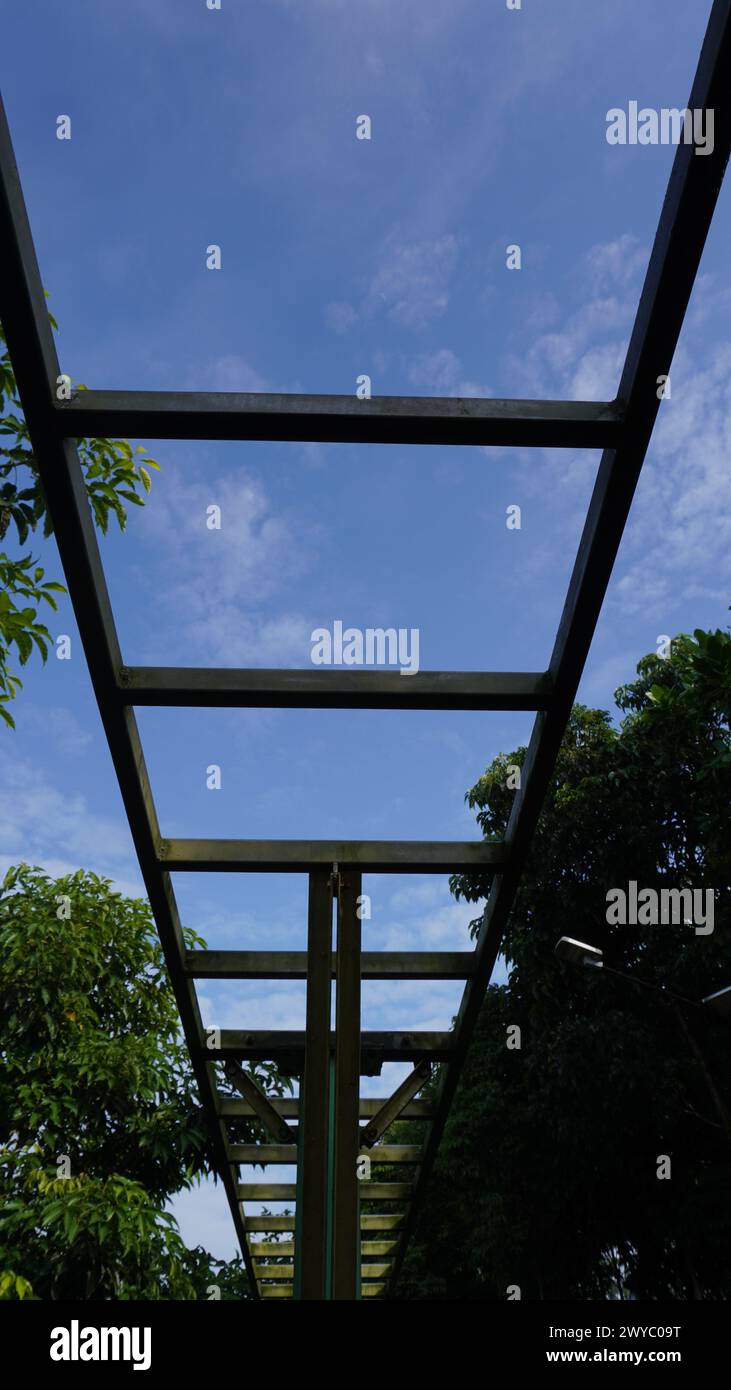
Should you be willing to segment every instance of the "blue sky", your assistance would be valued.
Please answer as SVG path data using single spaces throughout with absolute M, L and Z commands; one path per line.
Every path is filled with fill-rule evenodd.
M 685 106 L 710 5 L 671 0 L 588 5 L 582 0 L 526 0 L 518 12 L 498 0 L 251 0 L 209 12 L 203 0 L 126 0 L 125 5 L 34 0 L 5 8 L 0 74 L 42 272 L 58 322 L 61 368 L 89 387 L 354 392 L 359 374 L 370 375 L 374 394 L 613 397 L 674 151 L 666 146 L 609 147 L 605 113 L 634 99 L 649 107 Z M 341 618 L 346 625 L 419 628 L 422 669 L 541 669 L 547 664 L 599 458 L 594 452 L 162 441 L 149 447 L 162 466 L 147 507 L 102 544 L 125 660 L 147 664 L 309 666 L 311 631 Z M 140 710 L 139 724 L 165 835 L 471 839 L 477 831 L 463 795 L 494 755 L 528 740 L 531 718 L 521 714 Z M 579 696 L 604 708 L 660 634 L 726 623 L 729 598 L 729 446 L 731 442 L 730 207 L 723 190 L 660 417 Z M 3 738 L 2 860 L 30 859 L 56 872 L 87 865 L 135 893 L 141 884 L 78 640 L 71 661 L 26 670 L 15 735 Z M 182 916 L 215 946 L 304 946 L 306 883 L 302 877 L 177 876 Z M 471 910 L 451 902 L 445 879 L 369 879 L 374 911 L 364 935 L 370 948 L 466 948 Z M 204 984 L 204 1021 L 230 1027 L 302 1026 L 304 987 Z M 373 983 L 364 990 L 365 1027 L 447 1027 L 457 1005 L 459 986 Z M 232 1254 L 233 1237 L 223 1194 L 207 1187 L 174 1203 L 187 1239 Z M 55 545 L 37 541 L 33 549 L 57 577 Z M 54 631 L 76 634 L 70 606 L 63 602 Z M 208 764 L 222 766 L 222 790 L 206 790 Z M 206 270 L 206 246 L 221 246 L 222 270 Z M 372 140 L 356 140 L 356 117 L 371 116 Z M 522 270 L 506 269 L 506 246 L 521 246 Z M 71 116 L 72 140 L 56 140 L 58 115 Z M 221 531 L 206 529 L 206 507 L 221 506 Z M 521 530 L 506 529 L 506 507 L 521 505 Z

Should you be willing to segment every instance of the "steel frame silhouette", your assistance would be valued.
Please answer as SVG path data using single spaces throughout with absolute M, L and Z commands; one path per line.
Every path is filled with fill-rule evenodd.
M 56 395 L 59 367 L 7 123 L 0 112 L 2 290 L 0 313 L 101 716 L 175 996 L 225 1190 L 255 1297 L 346 1298 L 392 1293 L 428 1179 L 578 686 L 660 405 L 658 381 L 668 374 L 729 156 L 730 0 L 714 0 L 688 107 L 715 111 L 714 152 L 697 156 L 693 145 L 678 146 L 617 394 L 613 402 L 446 399 L 196 393 L 82 391 L 61 402 Z M 161 439 L 244 439 L 602 448 L 602 456 L 549 668 L 537 673 L 421 672 L 405 681 L 392 672 L 143 668 L 124 665 L 75 444 L 76 439 L 118 436 Z M 159 828 L 134 713 L 139 706 L 535 710 L 532 737 L 504 840 L 498 843 L 182 840 L 165 838 Z M 171 871 L 308 872 L 310 888 L 307 952 L 186 951 L 170 877 Z M 357 905 L 362 873 L 443 873 L 486 870 L 493 880 L 475 950 L 467 953 L 361 953 Z M 307 979 L 307 1029 L 302 1033 L 224 1033 L 215 1059 L 207 1048 L 195 990 L 196 978 Z M 360 1033 L 360 981 L 365 978 L 464 978 L 466 982 L 455 1030 L 444 1034 Z M 300 1099 L 273 1102 L 260 1092 L 240 1062 L 268 1058 L 302 1078 Z M 414 1061 L 416 1069 L 393 1097 L 374 1102 L 359 1098 L 359 1077 L 393 1059 Z M 358 1152 L 381 1164 L 402 1163 L 416 1171 L 412 1182 L 360 1184 L 363 1195 L 394 1210 L 359 1215 Z M 297 1158 L 297 1186 L 238 1183 L 239 1162 L 290 1162 Z M 378 1143 L 397 1114 L 422 1119 L 428 1127 L 423 1147 Z M 257 1118 L 274 1144 L 240 1145 L 230 1142 L 225 1122 L 241 1115 Z M 244 1201 L 296 1201 L 296 1218 L 245 1216 Z M 436 1102 L 416 1099 L 434 1063 L 443 1063 Z M 295 1239 L 275 1247 L 249 1240 L 255 1231 L 292 1231 Z M 215 1063 L 222 1060 L 242 1100 L 219 1093 Z M 331 979 L 337 990 L 335 1031 L 330 1028 Z M 332 951 L 333 903 L 337 903 L 337 946 Z M 272 1264 L 270 1256 L 293 1257 L 293 1266 Z

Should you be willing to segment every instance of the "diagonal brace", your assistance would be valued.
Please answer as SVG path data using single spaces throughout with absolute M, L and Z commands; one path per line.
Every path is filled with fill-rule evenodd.
M 361 1144 L 368 1148 L 372 1147 L 431 1077 L 431 1064 L 424 1059 L 405 1079 L 366 1125 L 361 1128 Z
M 254 1079 L 231 1058 L 225 1065 L 225 1073 L 228 1080 L 246 1099 L 259 1119 L 275 1142 L 291 1145 L 296 1142 L 296 1133 L 277 1112 L 269 1099 Z

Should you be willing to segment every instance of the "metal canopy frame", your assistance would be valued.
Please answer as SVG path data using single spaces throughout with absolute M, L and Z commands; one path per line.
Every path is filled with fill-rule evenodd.
M 729 156 L 730 0 L 714 0 L 688 107 L 716 113 L 713 153 L 697 156 L 693 144 L 678 146 L 616 399 L 606 402 L 344 397 L 86 390 L 60 403 L 55 394 L 60 371 L 5 115 L 0 112 L 2 286 L 0 309 L 16 378 L 96 696 L 238 1238 L 255 1297 L 350 1298 L 393 1292 L 496 957 L 592 639 L 659 407 L 658 381 L 668 374 Z M 150 438 L 272 440 L 602 448 L 603 452 L 549 668 L 541 673 L 421 672 L 407 681 L 389 672 L 129 668 L 123 663 L 75 442 L 85 436 Z M 537 718 L 503 843 L 334 842 L 165 840 L 158 825 L 133 706 L 533 710 Z M 307 872 L 310 885 L 308 952 L 186 951 L 170 871 Z M 475 950 L 462 953 L 362 953 L 357 905 L 362 873 L 444 873 L 470 869 L 494 873 Z M 207 1048 L 195 990 L 196 978 L 308 979 L 306 1033 L 224 1033 L 215 1059 Z M 447 1034 L 360 1034 L 360 980 L 364 978 L 465 978 L 465 988 L 454 1031 Z M 268 1101 L 235 1060 L 272 1059 L 304 1078 L 299 1100 Z M 391 1057 L 419 1063 L 392 1098 L 360 1098 L 358 1074 L 375 1073 Z M 298 1158 L 298 1184 L 238 1183 L 239 1162 L 290 1162 Z M 398 1113 L 427 1125 L 423 1146 L 376 1143 Z M 232 1145 L 225 1122 L 238 1116 L 257 1117 L 275 1143 Z M 357 1182 L 354 1162 L 361 1153 L 377 1164 L 404 1164 L 410 1180 Z M 297 1200 L 297 1217 L 244 1215 L 248 1200 Z M 443 1062 L 436 1101 L 415 1100 L 435 1061 Z M 227 1073 L 244 1098 L 235 1100 L 217 1090 L 215 1060 L 227 1060 Z M 295 1232 L 294 1239 L 276 1244 L 251 1242 L 251 1234 Z M 335 1032 L 330 1031 L 331 979 L 337 988 Z M 389 1211 L 359 1211 L 359 1196 Z M 337 903 L 337 951 L 332 950 L 333 904 Z

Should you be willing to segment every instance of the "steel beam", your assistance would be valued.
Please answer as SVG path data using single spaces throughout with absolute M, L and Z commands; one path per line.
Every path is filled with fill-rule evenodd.
M 190 978 L 307 980 L 307 953 L 292 951 L 250 951 L 195 950 L 186 952 L 185 967 Z M 474 951 L 465 950 L 456 952 L 362 952 L 361 971 L 363 978 L 375 979 L 430 980 L 467 979 L 473 970 Z M 335 956 L 333 952 L 331 959 L 330 978 L 335 979 Z
M 616 403 L 458 398 L 380 396 L 360 402 L 354 395 L 311 395 L 84 390 L 55 405 L 51 423 L 57 438 L 113 437 L 120 434 L 129 438 L 165 439 L 310 441 L 365 444 L 514 445 L 600 449 L 618 442 L 622 432 L 622 412 Z
M 228 1060 L 225 1068 L 226 1076 L 229 1081 L 245 1098 L 251 1110 L 276 1143 L 292 1145 L 296 1139 L 296 1131 L 292 1130 L 274 1108 L 271 1101 L 255 1080 L 232 1059 Z M 230 1155 L 233 1156 L 234 1146 L 230 1146 Z
M 293 1232 L 295 1225 L 295 1216 L 293 1212 L 288 1215 L 276 1215 L 266 1214 L 247 1216 L 243 1218 L 246 1231 L 252 1233 L 256 1232 L 267 1233 Z
M 435 1061 L 447 1060 L 453 1053 L 454 1033 L 444 1032 L 398 1032 L 369 1030 L 362 1033 L 362 1056 L 377 1057 L 383 1062 L 418 1060 L 425 1058 Z M 276 1061 L 281 1057 L 306 1056 L 306 1033 L 298 1030 L 260 1030 L 252 1033 L 239 1030 L 220 1030 L 220 1047 L 215 1055 L 242 1059 Z M 199 1045 L 199 1052 L 210 1057 L 210 1052 L 203 1037 Z M 337 1022 L 336 1029 L 330 1036 L 331 1050 L 337 1047 Z
M 368 1148 L 373 1147 L 389 1127 L 404 1111 L 430 1078 L 431 1074 L 431 1067 L 428 1061 L 422 1061 L 400 1085 L 361 1131 L 361 1143 Z M 420 1152 L 419 1148 L 414 1152 Z
M 405 1219 L 405 1213 L 361 1213 L 361 1231 L 399 1231 L 403 1226 Z
M 237 1166 L 241 1164 L 268 1166 L 272 1165 L 293 1166 L 298 1162 L 298 1146 L 290 1143 L 248 1143 L 242 1144 L 230 1143 L 230 1158 L 232 1163 Z M 407 1144 L 377 1144 L 373 1146 L 364 1146 L 357 1151 L 360 1158 L 368 1158 L 372 1164 L 418 1164 L 422 1155 L 422 1146 Z
M 297 1297 L 306 1300 L 325 1299 L 330 1261 L 328 1212 L 328 1139 L 330 1104 L 330 1036 L 333 879 L 330 872 L 324 869 L 309 875 L 306 1027 L 300 1153 L 299 1191 L 297 1270 L 295 1285 Z
M 218 1094 L 218 1113 L 226 1117 L 253 1117 L 254 1111 L 246 1101 L 231 1098 Z M 411 1101 L 402 1112 L 403 1119 L 415 1119 L 427 1122 L 434 1116 L 434 1108 L 431 1101 Z M 284 1118 L 298 1119 L 300 1115 L 299 1101 L 295 1096 L 285 1098 L 273 1098 L 270 1103 L 275 1111 Z M 359 1098 L 359 1118 L 368 1120 L 374 1117 L 387 1102 L 389 1098 Z
M 399 670 L 274 669 L 122 667 L 119 678 L 118 695 L 122 702 L 137 706 L 228 708 L 314 708 L 502 711 L 507 710 L 536 711 L 550 708 L 553 682 L 547 672 L 501 673 L 422 671 L 403 677 Z
M 292 1183 L 268 1183 L 261 1181 L 257 1182 L 236 1184 L 236 1193 L 240 1202 L 253 1201 L 261 1202 L 278 1201 L 296 1201 L 296 1185 Z
M 352 869 L 341 869 L 339 875 L 337 905 L 334 1158 L 333 1187 L 333 1255 L 332 1296 L 334 1300 L 354 1299 L 358 1296 L 359 1226 L 359 1185 L 357 1167 L 359 1148 L 359 1086 L 361 1055 L 361 971 L 360 967 L 361 935 L 360 903 L 362 884 L 360 873 Z
M 362 1180 L 360 1186 L 361 1200 L 365 1202 L 373 1200 L 404 1201 L 411 1197 L 413 1190 L 412 1182 L 402 1183 L 398 1182 L 390 1183 L 367 1180 Z
M 503 867 L 507 857 L 504 844 L 481 841 L 467 842 L 386 841 L 250 840 L 167 839 L 158 841 L 158 863 L 171 872 L 293 872 L 304 873 L 336 863 L 374 873 L 438 873 L 480 871 Z

